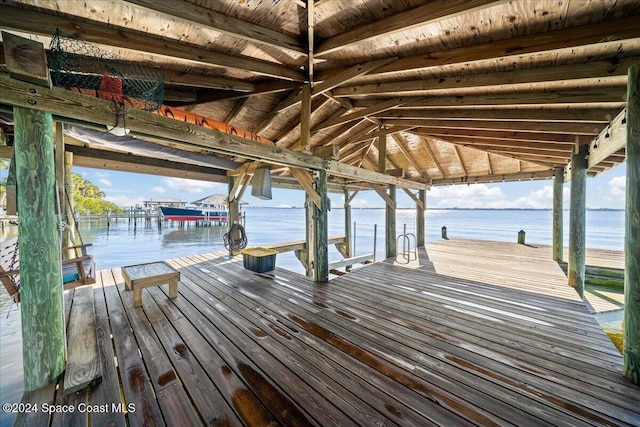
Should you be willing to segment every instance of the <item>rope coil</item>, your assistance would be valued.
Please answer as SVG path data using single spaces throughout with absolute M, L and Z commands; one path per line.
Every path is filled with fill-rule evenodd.
M 224 245 L 227 250 L 234 251 L 238 251 L 247 247 L 248 241 L 244 227 L 240 224 L 236 223 L 232 224 L 228 232 L 224 234 L 223 239 Z M 232 237 L 237 236 L 239 237 Z

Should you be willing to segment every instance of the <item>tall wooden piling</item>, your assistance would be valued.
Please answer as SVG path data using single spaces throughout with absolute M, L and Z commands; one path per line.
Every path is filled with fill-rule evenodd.
M 416 230 L 417 234 L 416 238 L 418 247 L 423 247 L 425 244 L 425 222 L 426 200 L 426 190 L 419 190 L 418 199 L 420 203 L 416 203 Z
M 328 209 L 327 186 L 327 174 L 326 170 L 319 170 L 317 179 L 315 181 L 315 190 L 320 196 L 321 201 L 320 206 L 315 208 L 314 217 L 315 250 L 314 251 L 314 281 L 322 283 L 328 282 L 329 274 L 328 249 Z
M 388 195 L 392 202 L 392 205 L 387 202 L 385 214 L 385 236 L 386 254 L 386 258 L 395 257 L 396 255 L 396 185 L 389 185 L 388 190 Z
M 51 114 L 15 107 L 14 112 L 15 129 L 16 177 L 18 193 L 20 275 L 21 279 L 21 311 L 23 347 L 24 384 L 27 391 L 37 390 L 55 381 L 64 371 L 64 329 L 61 264 L 61 257 L 56 216 L 55 174 L 54 165 L 53 123 Z
M 554 172 L 553 203 L 553 259 L 556 261 L 562 261 L 563 257 L 563 195 L 564 173 L 564 168 L 556 168 Z
M 580 296 L 584 297 L 585 273 L 585 244 L 586 202 L 586 181 L 588 145 L 581 145 L 578 150 L 574 147 L 571 164 L 571 181 L 569 247 L 568 272 L 568 282 L 570 286 L 574 287 Z
M 627 163 L 626 182 L 626 211 L 625 234 L 625 276 L 624 280 L 625 296 L 624 351 L 623 371 L 625 376 L 636 384 L 640 384 L 640 62 L 630 67 L 628 74 L 627 109 L 627 130 L 626 159 Z
M 66 206 L 65 213 L 65 221 L 67 225 L 63 231 L 62 236 L 62 247 L 71 247 L 75 241 L 75 232 L 76 226 L 74 214 L 74 193 L 72 168 L 73 164 L 73 153 L 69 152 L 65 152 L 64 157 L 64 199 L 59 202 Z M 73 258 L 74 254 L 73 250 L 69 249 L 66 256 L 69 258 Z
M 344 222 L 345 242 L 341 245 L 342 249 L 341 254 L 346 258 L 353 257 L 351 242 L 352 238 L 351 227 L 351 208 L 349 191 L 345 187 L 344 192 L 345 199 L 344 208 Z
M 237 178 L 234 176 L 228 176 L 228 195 L 227 199 L 228 211 L 228 224 L 230 229 L 235 224 L 239 223 L 239 201 L 235 197 L 233 191 Z M 239 231 L 235 231 L 234 235 L 230 235 L 230 240 L 238 239 L 240 235 Z M 238 254 L 238 252 L 233 250 L 230 248 L 228 253 L 232 256 Z

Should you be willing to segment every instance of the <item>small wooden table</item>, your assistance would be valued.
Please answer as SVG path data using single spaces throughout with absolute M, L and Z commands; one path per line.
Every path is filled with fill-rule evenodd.
M 148 287 L 161 285 L 167 283 L 169 284 L 169 298 L 176 298 L 178 291 L 178 284 L 180 277 L 180 273 L 164 262 L 154 262 L 148 263 L 121 267 L 125 282 L 125 289 L 133 291 L 134 306 L 142 306 L 142 289 Z

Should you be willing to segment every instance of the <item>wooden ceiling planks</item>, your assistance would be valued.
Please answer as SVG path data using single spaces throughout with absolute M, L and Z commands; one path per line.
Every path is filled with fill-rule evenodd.
M 253 131 L 283 147 L 296 147 L 300 138 L 300 87 L 313 75 L 310 148 L 337 144 L 341 160 L 377 171 L 377 149 L 372 141 L 380 124 L 394 134 L 388 146 L 387 168 L 404 168 L 407 178 L 422 182 L 445 183 L 468 175 L 479 181 L 499 175 L 516 180 L 534 172 L 535 179 L 549 176 L 550 167 L 569 163 L 571 144 L 590 142 L 626 105 L 626 68 L 640 60 L 640 3 L 635 0 L 585 0 L 578 2 L 547 0 L 360 0 L 315 2 L 311 9 L 305 1 L 279 0 L 170 0 L 161 4 L 147 0 L 112 1 L 8 0 L 0 4 L 0 28 L 47 41 L 57 26 L 128 61 L 166 71 L 166 83 L 173 105 Z M 602 160 L 604 166 L 594 165 L 592 171 L 601 171 L 624 160 L 624 153 Z

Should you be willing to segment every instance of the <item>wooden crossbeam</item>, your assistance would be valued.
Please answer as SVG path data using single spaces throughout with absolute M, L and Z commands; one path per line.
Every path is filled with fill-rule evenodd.
M 188 4 L 178 0 L 164 0 L 159 2 L 154 0 L 125 0 L 129 3 L 157 12 L 167 15 L 173 19 L 178 19 L 184 22 L 220 32 L 236 38 L 277 48 L 296 53 L 306 53 L 298 39 L 285 33 L 276 31 L 247 22 L 229 15 L 222 14 L 211 9 L 202 7 L 192 3 Z
M 395 108 L 409 103 L 413 104 L 421 101 L 421 99 L 409 98 L 400 98 L 398 99 L 392 99 L 374 104 L 361 110 L 328 120 L 315 126 L 312 130 L 312 133 L 316 133 L 320 130 L 338 125 L 343 124 L 366 117 L 379 113 L 383 111 Z
M 384 187 L 377 185 L 372 186 L 372 187 L 377 194 L 384 200 L 387 206 L 391 208 L 395 208 L 395 202 L 386 192 L 384 188 Z
M 355 78 L 366 74 L 373 70 L 396 60 L 398 58 L 386 58 L 356 65 L 345 70 L 340 73 L 329 78 L 315 85 L 311 92 L 311 98 L 314 98 L 331 90 Z M 281 111 L 302 102 L 302 94 L 295 94 L 283 101 L 274 108 L 275 111 Z
M 338 97 L 345 96 L 353 97 L 384 94 L 389 95 L 406 96 L 410 94 L 426 95 L 425 91 L 511 85 L 527 83 L 555 82 L 566 85 L 566 80 L 594 78 L 606 79 L 613 77 L 625 80 L 628 68 L 639 60 L 638 56 L 623 58 L 617 57 L 610 61 L 596 61 L 565 65 L 557 65 L 550 67 L 545 67 L 480 74 L 467 74 L 465 70 L 453 76 L 438 76 L 416 80 L 406 80 L 378 83 L 343 86 L 334 90 L 334 95 Z
M 608 117 L 613 117 L 618 114 L 621 108 L 615 108 L 593 105 L 586 107 L 569 105 L 560 107 L 550 106 L 540 107 L 492 107 L 465 109 L 456 107 L 452 108 L 402 109 L 387 110 L 377 114 L 373 117 L 386 120 L 401 119 L 460 120 L 465 119 L 482 122 L 486 122 L 494 120 L 499 121 L 539 122 L 550 123 L 574 123 L 605 124 L 609 122 Z
M 462 170 L 466 177 L 467 174 L 467 171 L 459 151 L 459 147 L 456 145 L 454 145 L 453 148 L 454 148 L 454 152 Z
M 265 61 L 219 53 L 205 49 L 201 46 L 142 33 L 123 27 L 117 27 L 112 23 L 104 23 L 96 21 L 88 21 L 66 16 L 54 15 L 10 5 L 3 3 L 0 7 L 0 14 L 3 18 L 3 25 L 8 29 L 49 36 L 55 33 L 57 29 L 73 35 L 83 41 L 109 46 L 113 46 L 126 49 L 131 49 L 189 60 L 253 73 L 287 80 L 302 81 L 306 78 L 302 73 L 284 66 Z
M 356 178 L 360 180 L 417 189 L 424 188 L 424 184 L 409 180 L 392 177 L 372 171 L 354 167 L 331 160 L 318 158 L 304 153 L 294 152 L 268 144 L 264 144 L 214 130 L 172 119 L 148 112 L 132 108 L 126 110 L 126 124 L 132 134 L 170 142 L 183 146 L 252 159 L 274 164 L 319 170 L 324 169 L 333 176 L 349 178 Z M 65 118 L 104 126 L 113 119 L 112 103 L 106 100 L 91 97 L 59 88 L 36 88 L 32 85 L 10 79 L 9 77 L 0 75 L 0 102 L 53 113 L 56 115 L 56 120 L 65 121 Z
M 479 46 L 471 45 L 431 52 L 427 55 L 423 54 L 405 57 L 393 63 L 375 70 L 373 74 L 414 70 L 456 64 L 461 64 L 495 58 L 499 58 L 545 51 L 597 44 L 607 41 L 614 41 L 640 37 L 640 28 L 637 24 L 640 16 L 636 15 L 573 27 L 483 43 Z
M 421 137 L 417 138 L 421 143 L 424 149 L 428 156 L 433 162 L 442 177 L 445 177 L 446 175 L 444 171 L 437 160 L 433 152 L 430 147 L 429 148 L 428 142 L 425 138 Z
M 447 18 L 451 18 L 493 5 L 501 4 L 505 1 L 485 0 L 439 0 L 399 13 L 394 14 L 388 17 L 337 35 L 321 42 L 316 50 L 316 56 L 325 55 L 355 44 L 400 31 L 405 31 L 413 28 L 442 20 Z
M 590 143 L 588 163 L 588 169 L 597 165 L 622 148 L 626 146 L 627 140 L 627 129 L 626 120 L 627 110 L 625 109 L 617 115 L 607 127 L 592 141 Z
M 319 209 L 321 205 L 321 196 L 318 194 L 313 186 L 313 180 L 309 172 L 301 169 L 295 168 L 290 168 L 291 173 L 305 190 L 305 191 L 309 197 Z
M 395 99 L 380 102 L 380 99 L 354 101 L 354 107 L 358 108 L 375 110 L 376 106 L 390 105 L 376 112 L 364 115 L 372 115 L 393 108 L 449 107 L 472 106 L 536 105 L 549 104 L 572 104 L 576 105 L 594 103 L 615 103 L 608 108 L 625 105 L 626 84 L 615 84 L 608 86 L 591 87 L 587 86 L 570 89 L 561 89 L 545 91 L 525 92 L 518 93 L 510 92 L 502 92 L 490 94 L 475 95 L 435 96 L 415 98 L 413 102 L 405 98 L 398 98 L 406 101 L 393 106 L 392 103 Z
M 410 190 L 404 189 L 403 189 L 408 196 L 413 200 L 420 209 L 424 209 L 424 205 L 422 201 L 412 192 Z
M 573 123 L 569 122 L 546 122 L 493 120 L 495 121 L 469 120 L 416 119 L 391 119 L 382 121 L 385 125 L 394 127 L 391 129 L 407 130 L 417 128 L 428 132 L 439 129 L 462 129 L 473 130 L 508 131 L 542 133 L 571 134 L 588 135 L 593 136 L 598 134 L 602 128 L 602 124 L 596 123 L 577 122 Z

